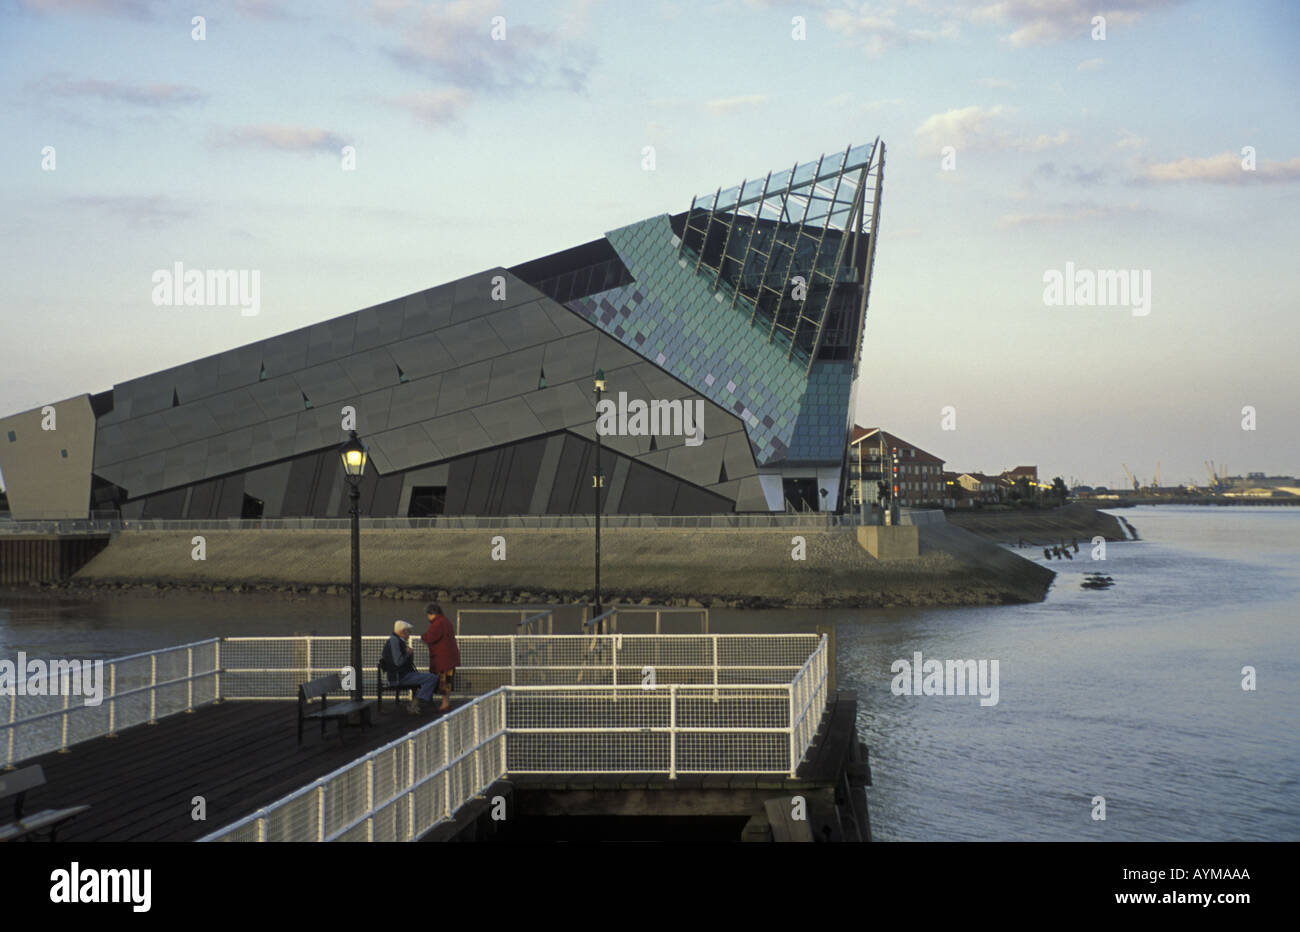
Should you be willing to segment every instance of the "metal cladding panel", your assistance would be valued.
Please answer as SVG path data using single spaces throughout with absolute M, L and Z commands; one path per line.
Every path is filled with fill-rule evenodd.
M 388 427 L 394 428 L 425 420 L 435 413 L 441 392 L 442 376 L 436 375 L 398 385 L 391 390 L 391 398 L 388 414 Z
M 205 519 L 214 517 L 214 509 L 218 502 L 217 492 L 221 480 L 212 480 L 195 484 L 192 489 L 186 509 L 185 517 L 193 519 Z
M 342 444 L 347 438 L 347 434 L 342 430 L 340 414 L 338 408 L 315 408 L 297 415 L 295 426 L 295 438 L 294 443 L 296 452 L 301 453 L 319 449 L 324 446 Z
M 449 356 L 459 365 L 466 365 L 504 354 L 508 351 L 506 346 L 488 323 L 481 316 L 476 319 L 470 320 L 438 330 L 436 334 Z M 481 314 L 491 311 L 490 305 L 481 309 Z
M 174 443 L 183 443 L 192 442 L 221 432 L 222 428 L 202 404 L 191 404 L 171 408 L 161 414 Z
M 353 353 L 389 344 L 400 339 L 405 315 L 400 299 L 365 309 L 356 313 L 356 326 L 353 344 Z
M 292 414 L 264 423 L 268 430 L 268 436 L 255 435 L 253 442 L 255 450 L 250 451 L 250 461 L 255 464 L 284 458 L 294 455 L 298 452 L 296 444 L 298 414 Z M 266 451 L 266 456 L 258 456 L 257 451 Z
M 491 439 L 471 412 L 465 411 L 444 416 L 425 422 L 424 428 L 445 457 L 460 456 L 492 445 Z
M 445 326 L 451 322 L 451 314 L 454 301 L 454 289 L 448 286 L 440 286 L 423 291 L 413 297 L 419 299 L 419 306 L 409 304 L 404 313 L 402 336 L 406 338 Z
M 539 390 L 539 380 L 544 370 L 544 347 L 537 346 L 497 357 L 491 360 L 490 380 L 486 400 L 490 402 Z
M 550 320 L 540 301 L 532 301 L 525 304 L 499 310 L 487 317 L 487 321 L 498 337 L 510 350 L 514 350 L 537 345 L 564 336 Z
M 380 476 L 375 484 L 374 492 L 366 513 L 375 516 L 389 516 L 397 514 L 399 499 L 403 487 L 401 475 Z M 340 513 L 347 513 L 346 497 Z
M 217 425 L 220 432 L 227 432 L 246 425 L 253 421 L 264 420 L 267 416 L 256 400 L 251 388 L 242 388 L 212 396 L 199 403 Z
M 182 405 L 204 398 L 219 391 L 220 355 L 203 358 L 172 370 L 175 374 L 175 387 Z
M 335 402 L 341 402 L 355 398 L 359 391 L 347 376 L 344 369 L 336 362 L 329 362 L 292 373 L 292 377 L 301 390 L 312 402 L 314 407 L 318 407 Z
M 432 440 L 422 424 L 417 423 L 388 430 L 374 437 L 374 443 L 382 447 L 389 461 L 383 473 L 409 469 L 442 459 L 444 455 L 438 444 Z
M 847 410 L 852 387 L 853 365 L 849 362 L 815 362 L 811 370 L 808 389 L 800 404 L 787 459 L 802 461 L 839 461 L 848 441 L 848 427 Z
M 711 281 L 695 273 L 693 264 L 678 261 L 676 240 L 666 214 L 610 232 L 607 237 L 636 280 L 631 284 L 567 303 L 569 308 L 745 421 L 763 462 L 784 459 L 794 427 L 794 415 L 808 382 L 805 366 L 789 356 L 779 345 L 768 342 L 766 332 L 750 326 L 748 313 L 716 299 L 731 297 L 713 289 Z
M 491 374 L 492 360 L 486 360 L 477 364 L 462 367 L 447 373 L 443 376 L 440 391 L 437 398 L 436 413 L 440 416 L 474 407 L 485 402 Z
M 381 431 L 395 425 L 390 421 L 390 408 L 395 389 L 384 389 L 360 395 L 352 404 L 356 411 L 356 421 L 358 433 L 363 436 Z
M 291 466 L 290 462 L 283 462 L 245 473 L 245 493 L 264 501 L 264 514 L 268 516 L 277 516 L 283 513 L 283 503 Z
M 521 396 L 545 431 L 559 430 L 594 417 L 594 398 L 584 391 L 579 382 L 570 381 Z
M 557 384 L 581 379 L 592 380 L 597 368 L 595 364 L 597 343 L 601 335 L 590 328 L 586 333 L 578 334 L 546 344 L 543 364 L 549 384 Z
M 552 300 L 547 299 L 539 302 L 552 324 L 560 335 L 565 336 L 587 332 L 593 327 L 584 317 L 564 306 Z
M 278 377 L 247 387 L 248 395 L 265 418 L 272 419 L 304 411 L 305 407 L 301 389 L 293 379 L 288 377 Z M 213 416 L 217 417 L 217 412 L 210 408 L 213 412 Z M 233 405 L 226 409 L 233 412 Z
M 669 454 L 667 471 L 697 485 L 703 486 L 715 484 L 719 481 L 719 475 L 723 460 L 725 439 L 707 440 L 699 446 L 694 447 L 683 445 L 673 448 Z
M 309 514 L 308 505 L 316 473 L 316 456 L 303 456 L 292 461 L 285 490 L 281 514 L 288 516 L 303 516 Z
M 400 385 L 397 363 L 386 347 L 378 347 L 341 359 L 337 363 L 358 392 L 369 392 Z
M 214 517 L 221 518 L 241 518 L 244 492 L 244 478 L 242 474 L 227 476 L 220 484 L 220 497 L 216 505 Z
M 410 380 L 445 372 L 465 362 L 448 350 L 435 331 L 387 345 L 386 349 L 391 359 L 392 381 L 397 381 L 397 366 Z
M 513 442 L 544 433 L 545 429 L 522 398 L 516 397 L 493 403 L 482 405 L 474 409 L 473 414 L 492 444 L 501 444 Z
M 253 384 L 258 381 L 261 367 L 261 361 L 266 352 L 262 343 L 255 343 L 228 351 L 218 356 L 217 392 L 224 392 L 239 387 Z M 270 339 L 265 344 L 287 341 L 287 336 Z M 281 371 L 287 369 L 288 365 L 282 365 Z
M 768 511 L 768 504 L 762 488 L 760 478 L 756 475 L 744 477 L 740 481 L 739 490 L 736 500 L 736 511 Z
M 751 446 L 747 436 L 742 432 L 728 434 L 719 439 L 725 440 L 723 460 L 729 479 L 738 479 L 757 474 L 757 470 Z

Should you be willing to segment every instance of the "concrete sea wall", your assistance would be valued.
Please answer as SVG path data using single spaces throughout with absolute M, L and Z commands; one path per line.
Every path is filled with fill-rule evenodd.
M 686 604 L 687 600 L 721 607 L 853 607 L 1004 603 L 1042 600 L 1055 574 L 958 528 L 940 524 L 919 528 L 919 557 L 906 560 L 876 560 L 858 543 L 856 529 L 606 529 L 602 534 L 602 588 L 606 601 Z M 368 594 L 398 598 L 448 598 L 454 601 L 518 602 L 573 601 L 589 597 L 593 586 L 593 535 L 589 529 L 421 530 L 362 530 L 362 578 Z M 73 578 L 75 587 L 133 586 L 252 590 L 299 589 L 341 593 L 349 580 L 350 539 L 346 530 L 203 531 L 206 560 L 192 559 L 194 531 L 128 532 L 119 534 Z M 798 537 L 804 540 L 804 559 L 793 559 Z

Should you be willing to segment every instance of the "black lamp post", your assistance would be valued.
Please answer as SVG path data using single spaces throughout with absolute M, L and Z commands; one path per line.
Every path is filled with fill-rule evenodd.
M 351 593 L 352 597 L 350 638 L 351 644 L 351 664 L 353 671 L 353 688 L 351 696 L 353 701 L 362 701 L 362 687 L 360 583 L 359 487 L 368 458 L 367 448 L 359 441 L 356 431 L 352 430 L 348 441 L 341 447 L 340 452 L 346 479 L 349 485 L 351 525 Z
M 605 390 L 605 377 L 603 369 L 597 369 L 594 381 L 594 392 L 596 399 L 596 440 L 595 473 L 593 478 L 595 525 L 595 610 L 593 618 L 602 614 L 600 572 L 601 489 L 603 482 L 600 457 L 601 451 L 601 438 L 599 426 L 601 393 Z

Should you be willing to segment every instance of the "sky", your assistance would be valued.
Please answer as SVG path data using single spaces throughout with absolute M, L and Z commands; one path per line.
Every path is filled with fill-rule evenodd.
M 1146 483 L 1159 462 L 1163 484 L 1205 480 L 1206 458 L 1233 472 L 1299 473 L 1300 222 L 1300 4 L 1124 0 L 709 2 L 458 2 L 240 0 L 182 5 L 147 0 L 0 0 L 0 232 L 0 417 L 90 391 L 466 276 L 548 254 L 649 216 L 686 210 L 693 196 L 880 137 L 887 147 L 879 236 L 859 380 L 857 422 L 896 433 L 965 472 L 1037 463 L 1041 475 L 1120 487 L 1124 463 Z M 181 261 L 185 268 L 258 270 L 260 308 L 156 306 L 153 273 Z M 1149 280 L 1149 304 L 1047 303 L 1045 290 L 1068 270 Z

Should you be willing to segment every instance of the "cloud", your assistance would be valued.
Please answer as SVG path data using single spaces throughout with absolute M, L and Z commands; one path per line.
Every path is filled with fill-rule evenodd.
M 88 98 L 154 108 L 161 108 L 200 103 L 206 99 L 206 95 L 198 89 L 190 86 L 167 84 L 136 85 L 118 81 L 90 79 L 71 79 L 63 75 L 53 75 L 28 84 L 29 92 L 50 97 L 75 98 Z
M 713 114 L 724 114 L 766 102 L 768 98 L 766 94 L 754 94 L 705 101 L 702 105 L 704 109 Z
M 997 78 L 981 78 L 977 83 L 985 87 L 993 89 L 1015 89 L 1015 83 L 1009 80 Z
M 1138 178 L 1141 182 L 1156 183 L 1176 183 L 1193 182 L 1240 185 L 1262 182 L 1269 183 L 1286 183 L 1300 180 L 1300 157 L 1283 162 L 1259 160 L 1256 170 L 1245 170 L 1242 166 L 1243 156 L 1229 152 L 1219 155 L 1205 158 L 1187 157 L 1176 161 L 1147 165 L 1140 170 Z
M 1114 144 L 1116 148 L 1130 148 L 1139 149 L 1145 146 L 1147 139 L 1127 130 L 1121 130 L 1121 138 Z
M 396 27 L 400 34 L 397 45 L 389 49 L 390 56 L 400 64 L 442 82 L 465 89 L 506 92 L 529 88 L 560 88 L 577 91 L 584 88 L 593 56 L 585 47 L 558 39 L 559 32 L 578 29 L 584 14 L 577 13 L 552 34 L 505 17 L 503 39 L 493 39 L 494 17 L 502 15 L 497 0 L 461 0 L 414 9 L 408 3 L 383 0 L 374 4 L 371 11 L 378 22 Z
M 1017 138 L 1003 128 L 1003 118 L 1012 111 L 1002 106 L 988 107 L 971 106 L 929 116 L 914 132 L 923 146 L 938 151 L 946 145 L 969 151 L 1035 151 L 1064 145 L 1072 138 L 1067 131 L 1062 130 L 1053 135 L 1043 134 L 1033 138 Z
M 217 145 L 256 147 L 284 151 L 336 153 L 349 142 L 338 133 L 321 128 L 276 124 L 262 124 L 234 128 L 217 134 L 215 141 Z
M 960 32 L 956 19 L 946 19 L 937 30 L 905 27 L 895 21 L 893 10 L 876 10 L 864 2 L 854 6 L 827 10 L 824 15 L 825 23 L 830 30 L 864 46 L 870 55 L 878 55 L 889 49 L 906 47 L 921 43 L 927 43 L 942 39 L 957 39 Z
M 1104 64 L 1104 58 L 1093 58 L 1081 62 L 1077 67 L 1076 71 L 1085 72 L 1099 70 Z
M 468 106 L 474 96 L 462 88 L 448 88 L 414 93 L 388 101 L 389 105 L 409 112 L 420 124 L 433 128 L 443 126 L 456 120 Z
M 1057 210 L 1034 213 L 1015 213 L 1003 215 L 999 223 L 1005 228 L 1042 225 L 1059 225 L 1113 217 L 1119 214 L 1131 212 L 1134 208 L 1081 203 L 1061 205 Z
M 67 13 L 118 16 L 142 20 L 155 18 L 156 0 L 17 0 L 19 6 L 30 11 L 40 13 Z
M 65 202 L 72 206 L 94 209 L 125 220 L 132 226 L 162 228 L 195 215 L 192 209 L 179 206 L 174 200 L 166 196 L 76 196 L 67 198 Z
M 973 8 L 968 15 L 972 21 L 1004 23 L 1018 26 L 1007 38 L 1011 45 L 1019 47 L 1048 44 L 1071 39 L 1083 39 L 1091 36 L 1093 16 L 1105 16 L 1107 30 L 1114 26 L 1132 24 L 1151 11 L 1174 6 L 1185 0 L 1101 0 L 1100 4 L 1092 0 L 998 0 Z
M 1100 168 L 1094 168 L 1086 169 L 1078 163 L 1059 169 L 1054 162 L 1046 162 L 1039 165 L 1035 173 L 1039 177 L 1052 181 L 1059 181 L 1063 183 L 1079 187 L 1088 187 L 1095 186 L 1103 182 L 1105 177 L 1105 171 Z

